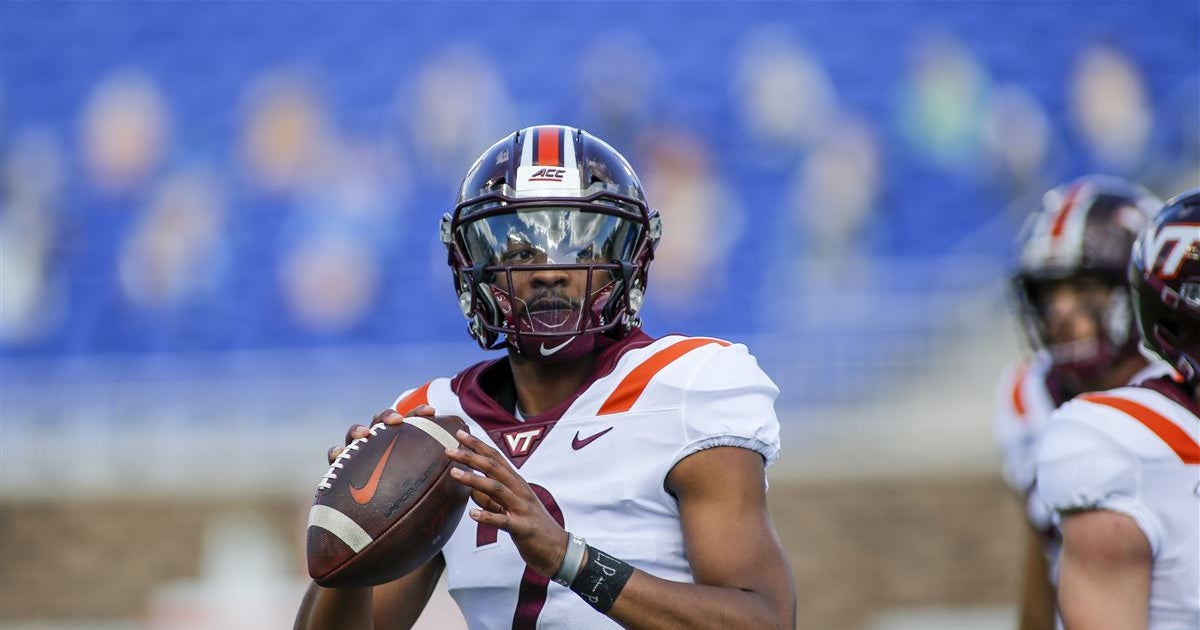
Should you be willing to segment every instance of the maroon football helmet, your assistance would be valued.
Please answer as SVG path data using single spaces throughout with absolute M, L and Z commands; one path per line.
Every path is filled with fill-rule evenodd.
M 649 266 L 662 229 L 658 214 L 648 208 L 639 179 L 625 158 L 602 140 L 582 130 L 555 125 L 525 127 L 494 144 L 479 157 L 464 179 L 453 211 L 442 218 L 441 237 L 447 248 L 461 310 L 469 322 L 469 332 L 486 350 L 508 346 L 535 360 L 552 363 L 574 359 L 638 326 Z M 586 287 L 581 298 L 546 285 L 524 300 L 513 289 L 515 275 L 549 272 L 586 272 Z
M 1139 233 L 1162 203 L 1143 188 L 1115 177 L 1094 175 L 1078 178 L 1044 194 L 1042 208 L 1030 217 L 1021 239 L 1019 267 L 1012 280 L 1022 324 L 1033 347 L 1049 354 L 1052 362 L 1051 375 L 1070 391 L 1082 391 L 1087 383 L 1095 383 L 1114 363 L 1137 353 L 1137 337 L 1130 308 L 1126 274 L 1131 246 Z M 1056 344 L 1047 329 L 1046 301 L 1052 287 L 1063 281 L 1098 283 L 1110 289 L 1107 303 L 1090 309 L 1099 331 L 1098 339 Z
M 1191 384 L 1200 383 L 1200 187 L 1170 199 L 1152 224 L 1143 231 L 1134 248 L 1129 268 L 1129 277 L 1136 317 L 1144 345 L 1167 361 Z

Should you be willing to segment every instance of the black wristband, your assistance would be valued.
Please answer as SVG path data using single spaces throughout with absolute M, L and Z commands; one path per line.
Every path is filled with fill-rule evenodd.
M 627 563 L 588 545 L 587 547 L 588 559 L 570 586 L 570 589 L 580 595 L 584 601 L 600 612 L 606 614 L 611 608 L 635 569 Z

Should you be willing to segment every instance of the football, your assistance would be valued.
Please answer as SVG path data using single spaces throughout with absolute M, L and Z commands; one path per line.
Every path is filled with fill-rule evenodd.
M 440 416 L 432 418 L 406 417 L 400 425 L 374 424 L 368 437 L 356 439 L 345 447 L 320 481 L 309 516 L 307 534 L 307 561 L 310 576 L 320 585 L 329 587 L 377 585 L 402 577 L 437 555 L 460 521 L 470 490 L 450 477 L 450 467 L 459 465 L 446 458 L 444 448 L 459 446 L 453 436 L 456 430 L 467 430 L 464 422 L 456 416 Z

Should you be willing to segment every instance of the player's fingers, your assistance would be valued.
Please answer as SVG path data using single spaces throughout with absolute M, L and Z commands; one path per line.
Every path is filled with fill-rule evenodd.
M 477 522 L 493 526 L 504 531 L 509 531 L 511 520 L 509 515 L 483 510 L 473 508 L 469 510 L 469 516 Z
M 369 434 L 369 428 L 357 423 L 351 425 L 345 436 L 344 443 L 348 445 L 353 440 L 365 437 Z
M 446 453 L 449 458 L 482 473 L 488 477 L 513 488 L 517 488 L 524 484 L 518 483 L 518 478 L 503 465 L 501 456 L 493 450 L 493 456 L 489 456 L 475 452 L 471 448 L 464 446 L 453 449 L 446 449 Z
M 398 424 L 402 421 L 401 416 L 394 410 L 390 408 L 381 411 L 372 418 L 371 425 L 373 426 L 380 423 L 391 425 Z
M 327 459 L 330 464 L 334 463 L 333 462 L 343 449 L 343 447 L 339 446 L 334 446 L 329 448 L 327 452 Z
M 479 439 L 467 432 L 460 429 L 455 432 L 455 438 L 463 445 L 476 452 L 486 456 L 499 455 L 497 451 Z
M 436 416 L 436 411 L 431 405 L 420 405 L 404 413 L 405 417 L 418 416 L 429 418 Z
M 513 504 L 513 494 L 505 485 L 498 480 L 468 472 L 455 467 L 451 469 L 450 474 L 457 481 L 485 495 L 500 505 L 507 507 Z
M 503 513 L 505 508 L 491 499 L 488 495 L 476 490 L 472 490 L 471 495 L 472 501 L 481 508 L 487 510 L 499 513 Z
M 508 464 L 503 455 L 482 441 L 463 430 L 458 430 L 455 435 L 460 444 L 467 447 L 456 449 L 461 452 L 465 451 L 470 454 L 472 467 L 507 484 L 511 484 L 518 476 Z

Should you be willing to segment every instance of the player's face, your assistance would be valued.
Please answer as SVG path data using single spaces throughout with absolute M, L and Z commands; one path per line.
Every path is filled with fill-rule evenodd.
M 1112 300 L 1112 289 L 1100 282 L 1089 279 L 1079 279 L 1055 283 L 1047 288 L 1041 301 L 1040 307 L 1048 344 L 1053 345 L 1087 342 L 1098 339 L 1102 332 L 1100 328 L 1101 316 Z
M 547 311 L 580 311 L 589 290 L 594 294 L 610 283 L 610 273 L 598 270 L 590 272 L 591 280 L 589 288 L 589 270 L 583 269 L 542 268 L 528 271 L 519 270 L 522 265 L 539 265 L 548 263 L 547 256 L 536 248 L 526 245 L 519 245 L 509 249 L 502 258 L 501 263 L 512 265 L 512 287 L 508 285 L 508 274 L 497 274 L 496 284 L 515 298 L 519 309 L 523 315 Z M 580 257 L 576 263 L 600 262 L 587 257 Z
M 558 208 L 548 207 L 487 216 L 463 226 L 462 238 L 472 260 L 486 263 L 490 281 L 507 299 L 514 314 L 529 324 L 531 329 L 546 333 L 569 329 L 584 322 L 584 312 L 593 305 L 592 297 L 598 296 L 612 285 L 612 269 L 632 256 L 640 234 L 640 226 L 619 216 L 568 207 Z

